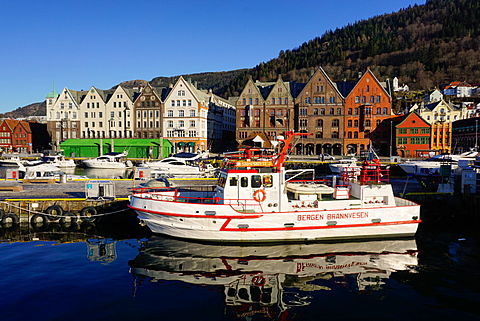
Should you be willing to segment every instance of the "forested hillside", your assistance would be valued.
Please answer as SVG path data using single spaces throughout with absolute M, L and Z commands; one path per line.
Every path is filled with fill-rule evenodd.
M 248 75 L 261 81 L 275 80 L 280 73 L 284 80 L 306 82 L 310 76 L 311 69 L 321 66 L 333 80 L 354 80 L 369 67 L 381 79 L 399 77 L 399 84 L 406 83 L 412 89 L 429 89 L 436 86 L 441 88 L 452 81 L 480 82 L 480 0 L 429 0 L 425 5 L 415 6 L 403 9 L 396 13 L 378 16 L 327 32 L 322 36 L 311 40 L 292 50 L 280 51 L 278 58 L 260 64 L 234 79 L 231 84 L 216 93 L 226 96 L 237 96 L 246 82 Z

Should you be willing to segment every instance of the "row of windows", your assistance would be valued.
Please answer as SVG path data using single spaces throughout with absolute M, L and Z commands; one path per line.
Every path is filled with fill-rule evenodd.
M 187 130 L 189 131 L 181 130 L 176 130 L 178 131 L 172 130 L 168 130 L 166 133 L 167 137 L 197 137 L 197 131 L 195 130 Z
M 413 134 L 417 134 L 419 133 L 419 129 L 421 134 L 429 134 L 430 132 L 430 128 L 400 128 L 398 130 L 399 135 L 400 134 L 409 134 L 407 133 Z
M 0 137 L 10 137 L 10 132 L 0 132 Z
M 278 105 L 284 104 L 288 104 L 289 100 L 288 97 L 283 98 L 281 97 L 277 98 L 271 98 L 270 103 L 273 105 L 279 104 Z M 259 105 L 260 103 L 259 98 L 254 98 L 256 99 L 250 98 L 248 98 L 248 106 L 249 105 Z M 247 99 L 243 97 L 242 101 L 242 105 L 247 105 Z
M 369 95 L 369 103 L 381 103 L 381 96 L 379 95 L 375 96 L 371 95 L 370 97 Z M 355 103 L 366 103 L 367 101 L 367 97 L 365 96 L 356 96 L 355 99 Z
M 181 120 L 179 120 L 178 123 L 178 127 L 181 128 L 185 127 L 185 121 Z M 167 122 L 167 127 L 169 128 L 173 128 L 174 126 L 174 122 L 170 120 L 168 121 Z M 196 126 L 196 122 L 195 120 L 191 120 L 189 121 L 190 127 L 194 127 Z
M 325 103 L 325 98 L 324 96 L 320 96 L 318 97 L 314 97 L 314 103 L 318 103 L 322 104 Z M 336 103 L 336 97 L 332 96 L 328 99 L 329 104 L 330 103 Z M 304 103 L 310 104 L 311 102 L 311 97 L 305 97 L 304 99 Z
M 107 123 L 109 128 L 115 128 L 117 127 L 116 125 L 117 123 L 114 121 L 108 121 Z M 89 125 L 90 123 L 92 128 L 96 127 L 97 122 L 90 122 L 92 123 L 86 122 L 85 123 L 85 128 L 89 128 Z M 103 128 L 104 126 L 103 122 L 98 122 L 98 127 Z M 120 121 L 119 120 L 118 124 L 118 128 L 122 128 L 122 122 Z M 76 123 L 72 123 L 72 128 L 76 128 Z M 130 127 L 130 123 L 128 120 L 127 125 L 127 127 Z M 68 127 L 64 125 L 64 128 L 68 128 Z M 57 127 L 58 129 L 58 126 Z
M 167 110 L 167 117 L 174 117 L 174 111 L 172 110 Z M 185 111 L 183 110 L 178 110 L 178 117 L 185 117 Z M 196 111 L 194 110 L 189 110 L 189 117 L 196 117 Z
M 104 131 L 96 131 L 89 130 L 82 132 L 82 137 L 85 138 L 132 138 L 132 134 L 130 131 L 125 133 L 122 131 L 108 131 L 108 137 L 106 132 Z M 71 133 L 72 137 L 70 138 L 76 138 L 76 132 Z M 63 139 L 68 139 L 68 137 L 63 137 L 65 138 Z M 65 132 L 64 131 L 64 136 L 65 136 Z
M 288 109 L 269 109 L 268 111 L 268 115 L 271 116 L 283 117 L 285 115 L 287 118 L 288 116 Z M 257 108 L 255 109 L 253 109 L 253 116 L 258 117 L 260 117 L 261 113 L 261 110 Z M 244 109 L 241 109 L 240 112 L 240 116 L 244 117 L 248 112 Z
M 334 127 L 339 127 L 340 124 L 340 120 L 338 119 L 333 119 L 331 122 L 331 126 Z M 308 125 L 308 120 L 306 119 L 302 119 L 299 121 L 299 125 L 303 127 L 307 127 Z M 321 119 L 317 119 L 319 120 L 316 120 L 316 127 L 323 127 L 324 123 L 325 122 Z
M 192 106 L 192 100 L 190 99 L 186 100 L 172 100 L 171 103 L 171 107 L 180 106 Z
M 143 113 L 143 118 L 147 118 L 147 113 L 151 119 L 152 118 L 154 114 L 154 111 L 152 110 L 148 111 L 144 110 Z M 137 118 L 141 118 L 142 114 L 142 111 L 137 111 Z M 159 111 L 157 110 L 155 110 L 155 117 L 159 118 Z

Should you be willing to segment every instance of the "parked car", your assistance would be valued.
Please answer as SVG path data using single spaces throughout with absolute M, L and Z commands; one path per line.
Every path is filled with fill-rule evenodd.
M 327 153 L 323 153 L 324 154 L 320 154 L 318 157 L 319 160 L 333 160 L 337 159 L 335 157 L 328 154 Z

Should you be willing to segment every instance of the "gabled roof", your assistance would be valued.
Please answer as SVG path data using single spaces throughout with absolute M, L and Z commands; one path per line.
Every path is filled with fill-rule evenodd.
M 363 78 L 367 77 L 367 75 L 371 76 L 373 79 L 384 92 L 390 97 L 391 97 L 391 95 L 389 91 L 385 87 L 377 78 L 370 69 L 371 68 L 367 68 L 367 70 L 362 76 L 349 93 L 349 94 L 354 91 L 354 90 L 359 84 Z
M 425 108 L 430 110 L 433 111 L 433 110 L 441 105 L 442 105 L 445 107 L 451 109 L 449 110 L 454 110 L 453 104 L 448 103 L 446 102 L 442 99 L 443 100 L 433 102 L 429 104 L 425 104 L 424 107 Z
M 16 124 L 15 129 L 19 127 L 19 126 L 23 127 L 26 132 L 28 133 L 32 133 L 32 130 L 31 130 L 29 122 L 23 121 L 19 121 L 17 125 Z
M 402 115 L 403 117 L 403 119 L 396 125 L 400 125 L 408 119 L 412 117 L 418 118 L 421 122 L 422 120 L 424 126 L 415 126 L 418 127 L 431 127 L 431 124 L 424 119 L 418 114 L 414 112 L 404 115 Z
M 312 75 L 309 80 L 302 89 L 300 93 L 298 94 L 300 95 L 308 84 L 313 81 L 317 78 L 319 73 L 326 79 L 328 83 L 330 83 L 332 87 L 340 96 L 344 97 L 337 86 L 336 85 L 330 78 L 324 70 L 320 67 L 317 68 L 317 69 Z
M 18 125 L 19 121 L 14 119 L 6 119 L 3 121 L 7 126 L 8 128 L 9 126 L 10 131 L 13 131 L 16 126 Z

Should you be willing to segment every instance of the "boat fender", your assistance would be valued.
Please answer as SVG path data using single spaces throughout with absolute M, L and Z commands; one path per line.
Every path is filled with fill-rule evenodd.
M 259 286 L 264 286 L 266 284 L 266 280 L 265 277 L 261 276 L 256 276 L 252 279 L 252 283 L 253 281 L 254 285 Z
M 265 201 L 267 195 L 266 194 L 265 190 L 261 189 L 259 189 L 255 191 L 253 195 L 254 200 L 260 203 L 261 202 Z
M 81 220 L 85 222 L 91 222 L 95 221 L 96 217 L 94 216 L 97 215 L 97 211 L 94 207 L 90 206 L 87 206 L 81 210 L 80 215 Z
M 10 214 L 4 214 L 2 218 L 1 219 L 1 224 L 4 225 L 8 223 L 8 220 L 11 220 L 12 225 L 17 225 L 19 223 L 19 219 L 17 215 L 12 213 L 8 213 Z
M 35 231 L 40 231 L 42 226 L 45 230 L 47 225 L 48 227 L 49 221 L 47 215 L 42 215 L 44 214 L 37 213 L 32 216 L 30 221 Z M 41 220 L 41 222 L 39 225 L 38 218 L 42 219 Z
M 53 206 L 49 206 L 45 211 L 47 218 L 51 221 L 55 221 L 59 219 L 63 214 L 63 208 L 59 205 L 51 205 Z
M 64 232 L 71 232 L 76 230 L 77 226 L 76 221 L 77 223 L 77 215 L 71 212 L 65 212 L 60 219 L 60 224 Z M 70 222 L 67 222 L 67 217 L 69 217 L 70 218 Z

